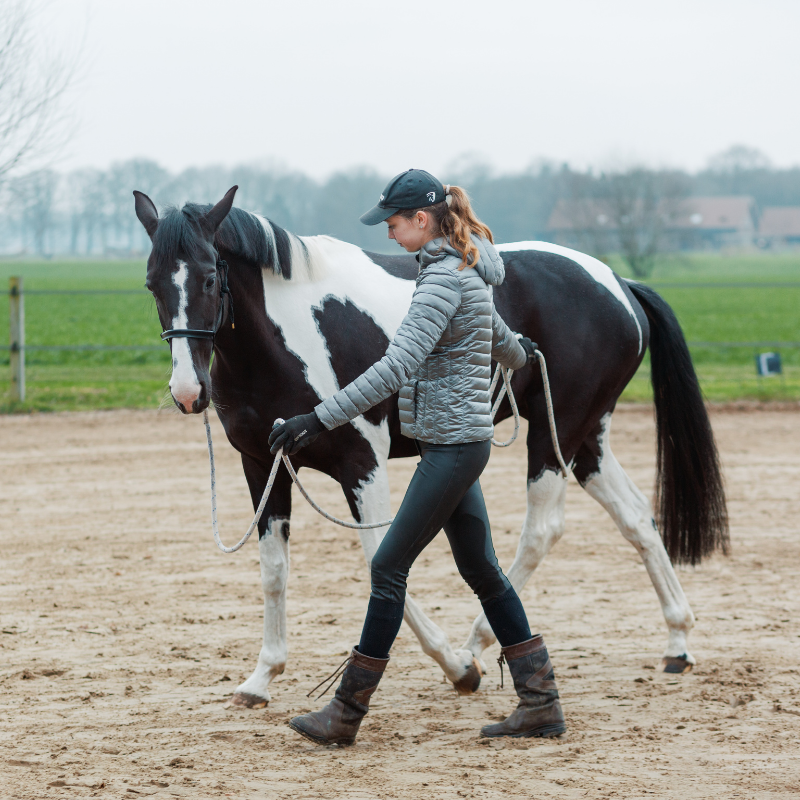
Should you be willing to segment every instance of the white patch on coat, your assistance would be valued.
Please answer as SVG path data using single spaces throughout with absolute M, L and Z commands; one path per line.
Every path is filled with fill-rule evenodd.
M 637 327 L 639 340 L 639 353 L 642 353 L 643 339 L 642 329 L 638 318 L 627 296 L 614 275 L 613 271 L 604 263 L 586 254 L 555 244 L 537 241 L 524 241 L 513 243 L 497 244 L 496 248 L 500 253 L 530 250 L 552 253 L 572 260 L 588 272 L 591 277 L 611 292 L 617 300 L 622 303 L 633 319 Z
M 601 419 L 600 453 L 599 468 L 585 482 L 584 488 L 610 515 L 626 540 L 630 542 L 640 555 L 658 596 L 668 628 L 668 642 L 664 655 L 670 657 L 685 656 L 690 665 L 696 662 L 687 647 L 687 637 L 694 623 L 693 613 L 664 547 L 663 542 L 653 520 L 653 510 L 648 500 L 623 469 L 612 452 L 609 441 L 611 418 L 610 412 Z
M 276 517 L 269 520 L 268 533 L 258 540 L 262 588 L 264 597 L 263 636 L 257 665 L 251 676 L 237 688 L 236 692 L 255 696 L 270 701 L 269 685 L 273 679 L 284 671 L 287 657 L 286 604 L 286 590 L 289 572 L 289 519 L 285 517 Z
M 201 388 L 195 370 L 189 345 L 189 339 L 177 337 L 171 340 L 172 348 L 172 374 L 169 385 L 173 397 L 183 406 L 186 411 L 190 413 L 193 402 L 200 396 Z M 176 329 L 185 329 L 189 327 L 187 314 L 188 296 L 186 285 L 188 274 L 187 264 L 183 261 L 178 260 L 178 270 L 172 275 L 172 281 L 179 291 L 179 299 L 177 313 L 173 318 L 171 328 Z
M 301 237 L 308 250 L 310 267 L 305 277 L 288 281 L 268 269 L 263 270 L 265 310 L 268 316 L 281 330 L 288 349 L 305 364 L 307 381 L 322 401 L 341 389 L 333 370 L 327 345 L 317 326 L 313 311 L 322 307 L 326 299 L 335 298 L 346 304 L 348 300 L 377 324 L 391 341 L 410 307 L 415 282 L 394 277 L 377 265 L 357 247 L 325 236 Z
M 527 494 L 527 509 L 515 557 L 506 574 L 512 585 L 519 594 L 546 555 L 562 536 L 565 528 L 565 506 L 567 481 L 560 472 L 545 469 L 534 479 L 528 481 Z M 480 659 L 484 650 L 497 640 L 485 616 L 482 612 L 475 620 L 464 647 Z

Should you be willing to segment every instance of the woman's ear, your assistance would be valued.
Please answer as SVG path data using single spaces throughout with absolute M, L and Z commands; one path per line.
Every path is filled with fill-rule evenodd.
M 418 225 L 420 229 L 424 229 L 429 221 L 429 215 L 424 211 L 417 211 L 416 218 Z

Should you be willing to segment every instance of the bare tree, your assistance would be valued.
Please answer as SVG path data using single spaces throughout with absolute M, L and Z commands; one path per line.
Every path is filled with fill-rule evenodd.
M 618 252 L 636 278 L 646 278 L 652 274 L 658 254 L 669 246 L 669 231 L 674 219 L 679 215 L 682 203 L 688 191 L 688 178 L 683 173 L 655 171 L 640 167 L 634 167 L 626 170 L 594 176 L 590 173 L 573 173 L 570 177 L 568 192 L 569 200 L 560 203 L 561 217 L 567 217 L 574 244 L 605 261 L 611 253 Z
M 0 184 L 10 172 L 40 157 L 52 154 L 65 140 L 65 120 L 61 100 L 75 73 L 75 64 L 60 56 L 48 52 L 47 43 L 42 39 L 37 17 L 42 8 L 42 0 L 0 0 Z
M 29 173 L 22 177 L 14 179 L 11 183 L 11 190 L 15 205 L 21 212 L 24 227 L 30 235 L 33 241 L 34 251 L 39 255 L 45 255 L 47 251 L 47 239 L 52 227 L 55 195 L 59 179 L 57 174 L 51 170 L 43 169 Z
M 665 236 L 671 222 L 678 214 L 687 190 L 685 177 L 679 173 L 657 172 L 642 168 L 634 168 L 606 176 L 604 193 L 617 236 L 620 254 L 636 278 L 645 278 L 651 275 L 655 266 L 657 256 L 666 243 Z

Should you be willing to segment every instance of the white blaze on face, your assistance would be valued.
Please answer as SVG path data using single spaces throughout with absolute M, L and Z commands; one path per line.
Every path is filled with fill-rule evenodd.
M 172 374 L 169 386 L 174 399 L 182 405 L 187 412 L 191 411 L 193 402 L 198 399 L 201 389 L 195 370 L 189 345 L 189 340 L 185 338 L 172 338 Z M 188 276 L 188 269 L 186 263 L 178 260 L 178 269 L 173 275 L 172 280 L 179 292 L 179 302 L 176 316 L 173 318 L 171 328 L 176 329 L 188 329 L 187 305 L 188 299 L 186 284 Z

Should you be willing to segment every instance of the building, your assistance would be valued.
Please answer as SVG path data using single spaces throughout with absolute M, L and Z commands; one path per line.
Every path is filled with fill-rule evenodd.
M 776 249 L 800 246 L 800 207 L 765 207 L 761 216 L 758 232 L 758 243 L 760 247 Z
M 717 197 L 692 197 L 677 201 L 674 208 L 639 212 L 642 217 L 642 227 L 653 229 L 660 225 L 663 233 L 663 250 L 711 250 L 752 247 L 756 243 L 758 216 L 754 198 L 747 196 L 721 196 Z M 618 222 L 609 203 L 601 199 L 586 200 L 561 200 L 557 202 L 549 218 L 547 229 L 550 237 L 555 243 L 600 252 L 611 252 L 619 247 L 617 241 Z M 619 220 L 623 225 L 628 221 L 623 218 Z

